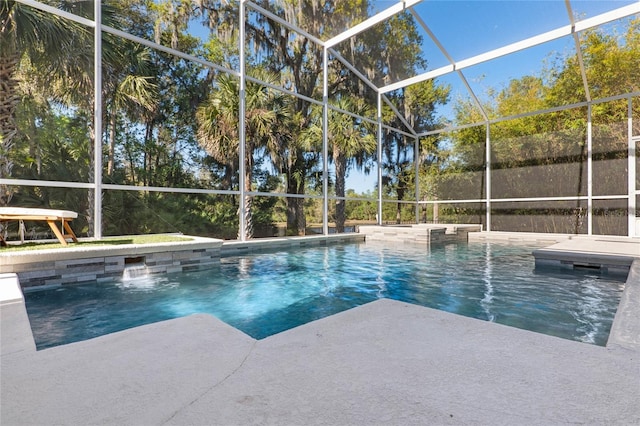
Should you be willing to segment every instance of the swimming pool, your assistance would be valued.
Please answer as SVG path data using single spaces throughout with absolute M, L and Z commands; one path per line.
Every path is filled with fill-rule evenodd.
M 624 285 L 624 277 L 601 275 L 596 271 L 535 270 L 532 252 L 533 247 L 481 242 L 435 245 L 428 249 L 416 246 L 392 247 L 368 243 L 337 245 L 223 258 L 217 267 L 201 271 L 139 278 L 114 282 L 71 285 L 25 293 L 28 314 L 38 349 L 79 341 L 137 326 L 196 313 L 208 313 L 258 339 L 289 329 L 380 298 L 389 298 L 569 339 L 605 346 Z

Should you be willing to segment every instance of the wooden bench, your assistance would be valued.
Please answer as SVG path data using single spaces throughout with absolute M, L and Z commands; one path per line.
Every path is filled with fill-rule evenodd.
M 78 241 L 75 234 L 69 224 L 74 219 L 79 215 L 74 211 L 34 208 L 0 207 L 0 222 L 6 222 L 14 220 L 31 221 L 46 221 L 51 229 L 62 245 L 68 245 L 67 239 L 71 239 L 74 243 Z M 7 244 L 2 235 L 0 233 L 0 246 L 6 246 Z M 56 222 L 62 223 L 59 229 Z

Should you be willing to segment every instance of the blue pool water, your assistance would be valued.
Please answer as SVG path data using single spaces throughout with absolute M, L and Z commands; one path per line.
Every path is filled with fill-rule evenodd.
M 624 285 L 624 277 L 601 275 L 597 272 L 566 272 L 535 269 L 531 247 L 485 243 L 451 244 L 426 248 L 386 248 L 381 245 L 366 243 L 312 248 L 220 259 L 219 266 L 204 271 L 156 276 L 115 282 L 72 285 L 26 293 L 26 305 L 38 349 L 83 340 L 137 326 L 196 313 L 209 313 L 255 338 L 259 339 L 380 298 L 389 298 L 569 339 L 601 345 L 605 345 Z

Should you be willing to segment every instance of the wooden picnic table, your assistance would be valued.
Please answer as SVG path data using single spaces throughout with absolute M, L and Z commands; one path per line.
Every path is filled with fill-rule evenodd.
M 0 222 L 6 222 L 14 220 L 31 221 L 46 221 L 49 226 L 62 245 L 68 245 L 67 239 L 71 239 L 74 242 L 78 242 L 77 238 L 70 226 L 69 223 L 79 215 L 75 211 L 35 208 L 5 207 L 0 207 Z M 6 246 L 7 244 L 2 235 L 0 233 L 0 246 Z M 57 222 L 62 225 L 58 228 Z

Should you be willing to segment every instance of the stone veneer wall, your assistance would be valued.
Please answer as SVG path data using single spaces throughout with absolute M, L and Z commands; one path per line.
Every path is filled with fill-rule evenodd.
M 133 256 L 123 255 L 76 259 L 47 261 L 16 265 L 12 268 L 4 268 L 3 272 L 13 272 L 17 274 L 22 287 L 46 286 L 79 283 L 93 281 L 111 281 L 122 277 L 125 267 L 125 259 L 133 257 L 143 257 L 147 273 L 152 274 L 179 272 L 209 267 L 218 262 L 220 257 L 220 248 L 213 249 L 200 249 L 171 252 L 155 252 Z
M 196 238 L 187 242 L 119 246 L 71 247 L 59 250 L 38 250 L 0 254 L 0 273 L 16 273 L 22 287 L 51 286 L 96 281 L 102 282 L 122 278 L 125 267 L 131 261 L 136 265 L 145 266 L 147 273 L 154 274 L 187 271 L 209 267 L 219 262 L 222 240 L 203 238 Z

